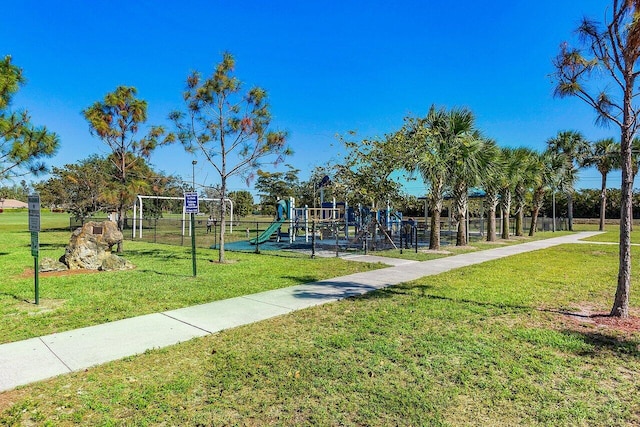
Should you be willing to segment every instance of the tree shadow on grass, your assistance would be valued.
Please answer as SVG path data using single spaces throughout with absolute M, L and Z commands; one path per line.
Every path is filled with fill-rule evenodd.
M 480 307 L 486 307 L 500 309 L 509 309 L 511 313 L 512 311 L 534 310 L 536 308 L 525 305 L 501 302 L 495 302 L 479 301 L 462 298 L 455 298 L 434 294 L 435 286 L 427 284 L 416 285 L 414 284 L 400 284 L 382 289 L 374 294 L 370 295 L 371 298 L 389 298 L 397 295 L 410 296 L 418 298 L 426 298 L 428 299 L 473 305 Z
M 640 357 L 640 340 L 621 336 L 616 336 L 598 332 L 594 332 L 578 331 L 569 329 L 565 329 L 560 332 L 571 337 L 576 337 L 589 346 L 589 349 L 582 349 L 576 352 L 579 356 L 592 356 L 597 355 L 605 351 L 611 352 L 618 355 L 626 355 L 634 357 Z
M 605 313 L 593 313 L 588 311 L 572 312 L 566 310 L 540 309 L 542 311 L 559 315 L 575 322 L 574 327 L 566 327 L 561 331 L 567 335 L 580 338 L 583 342 L 593 348 L 593 350 L 583 351 L 580 355 L 592 355 L 605 350 L 636 357 L 640 357 L 640 339 L 638 334 L 640 330 L 640 318 L 633 316 L 624 319 Z M 584 326 L 590 326 L 599 330 L 584 330 Z
M 640 357 L 640 340 L 637 336 L 638 328 L 629 328 L 624 321 L 618 321 L 608 314 L 597 313 L 593 314 L 575 313 L 564 310 L 557 310 L 517 304 L 486 302 L 477 301 L 466 299 L 457 299 L 428 293 L 435 287 L 428 285 L 398 285 L 367 294 L 361 298 L 386 298 L 401 295 L 406 295 L 458 303 L 471 304 L 476 306 L 493 308 L 500 310 L 508 309 L 510 313 L 537 311 L 551 313 L 576 318 L 582 321 L 594 320 L 597 325 L 608 321 L 614 325 L 608 325 L 610 333 L 603 331 L 584 331 L 567 328 L 560 331 L 564 334 L 578 338 L 586 344 L 592 350 L 580 350 L 577 354 L 583 356 L 592 356 L 607 350 L 620 355 L 629 355 L 635 357 Z M 628 335 L 620 334 L 621 331 L 626 332 L 635 331 L 636 335 L 632 339 Z M 637 318 L 629 322 L 640 322 Z M 623 328 L 619 327 L 618 323 L 623 323 Z M 420 292 L 410 292 L 416 290 Z

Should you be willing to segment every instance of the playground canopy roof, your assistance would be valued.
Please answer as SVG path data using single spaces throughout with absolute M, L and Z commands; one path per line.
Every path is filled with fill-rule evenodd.
M 468 191 L 468 198 L 471 199 L 479 198 L 483 198 L 486 196 L 486 192 L 480 189 L 473 188 Z M 452 194 L 448 192 L 444 195 L 444 200 L 449 200 L 454 198 Z M 428 200 L 428 198 L 426 197 L 418 197 L 418 200 Z

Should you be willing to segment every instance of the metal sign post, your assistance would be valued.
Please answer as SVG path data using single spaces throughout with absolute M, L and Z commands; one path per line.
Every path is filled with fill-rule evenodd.
M 199 207 L 198 194 L 194 192 L 189 193 L 185 193 L 185 213 L 190 213 L 191 229 L 192 257 L 193 276 L 196 277 L 196 255 L 195 232 L 195 214 L 199 213 Z
M 39 306 L 39 241 L 40 221 L 40 197 L 38 194 L 28 195 L 28 206 L 29 230 L 31 233 L 31 252 L 34 259 L 34 277 L 35 299 L 35 304 Z

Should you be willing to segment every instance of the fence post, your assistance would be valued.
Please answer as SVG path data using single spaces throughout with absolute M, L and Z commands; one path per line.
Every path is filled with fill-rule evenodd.
M 258 254 L 260 253 L 259 248 L 259 223 L 260 222 L 256 221 L 256 244 L 255 253 Z
M 369 232 L 367 229 L 364 233 L 364 254 L 367 255 L 368 247 L 368 242 Z
M 334 222 L 334 231 L 336 242 L 336 258 L 340 257 L 339 256 L 339 244 L 338 227 L 338 223 L 336 222 Z
M 312 259 L 315 258 L 315 246 L 316 226 L 316 222 L 317 221 L 313 220 L 312 225 L 312 234 L 311 257 Z

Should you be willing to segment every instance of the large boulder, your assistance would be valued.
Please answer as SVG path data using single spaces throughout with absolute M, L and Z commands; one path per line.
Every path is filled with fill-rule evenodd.
M 71 269 L 109 270 L 120 269 L 126 269 L 135 267 L 131 263 L 123 259 L 112 253 L 112 247 L 123 241 L 123 235 L 118 229 L 116 223 L 112 221 L 96 222 L 91 221 L 86 223 L 81 227 L 76 229 L 72 234 L 69 244 L 65 249 L 65 253 L 60 260 Z

